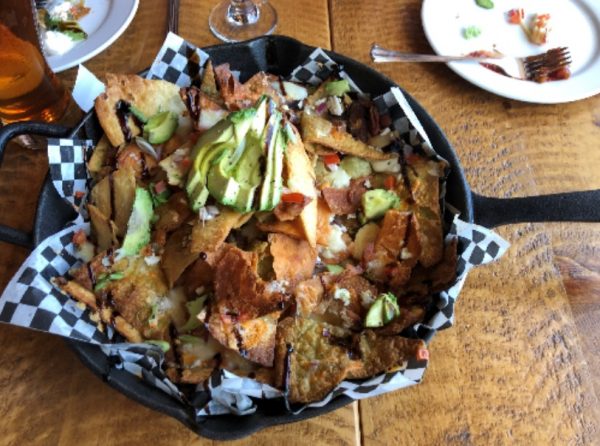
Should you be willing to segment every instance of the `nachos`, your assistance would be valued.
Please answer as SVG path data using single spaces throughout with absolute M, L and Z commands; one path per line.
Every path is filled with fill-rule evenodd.
M 152 343 L 164 349 L 166 373 L 174 383 L 199 384 L 220 368 L 270 384 L 284 391 L 291 403 L 320 401 L 344 379 L 361 379 L 403 368 L 409 360 L 426 358 L 426 344 L 410 335 L 410 328 L 424 319 L 434 293 L 451 286 L 456 275 L 456 240 L 445 240 L 440 201 L 440 183 L 447 172 L 446 161 L 409 149 L 368 96 L 352 91 L 348 82 L 335 74 L 316 89 L 261 72 L 242 83 L 225 64 L 214 67 L 208 61 L 200 85 L 181 89 L 165 81 L 143 79 L 133 75 L 108 75 L 106 92 L 95 101 L 96 113 L 105 132 L 87 165 L 94 179 L 88 205 L 92 234 L 77 233 L 74 241 L 85 261 L 57 281 L 62 290 L 87 306 L 100 328 L 112 327 L 129 342 Z

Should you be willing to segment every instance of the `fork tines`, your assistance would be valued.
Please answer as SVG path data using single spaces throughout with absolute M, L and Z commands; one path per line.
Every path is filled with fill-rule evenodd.
M 566 46 L 557 48 L 551 49 L 544 53 L 524 58 L 524 66 L 526 78 L 539 81 L 545 80 L 550 74 L 568 66 L 571 62 L 571 58 L 569 50 Z

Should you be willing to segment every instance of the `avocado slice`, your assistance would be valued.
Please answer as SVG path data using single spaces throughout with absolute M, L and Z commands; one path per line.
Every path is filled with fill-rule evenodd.
M 175 113 L 168 111 L 164 111 L 156 114 L 149 119 L 147 121 L 144 125 L 144 138 L 152 144 L 162 144 L 172 137 L 178 125 L 178 118 Z
M 328 82 L 325 86 L 325 90 L 328 95 L 341 97 L 346 93 L 350 92 L 350 88 L 348 80 L 344 79 L 340 79 L 342 80 L 332 81 Z
M 280 126 L 282 117 L 280 113 L 276 111 L 269 117 L 264 133 L 263 137 L 266 156 L 266 165 L 264 177 L 260 192 L 259 203 L 259 211 L 271 211 L 279 202 L 281 196 L 282 182 L 283 157 L 285 148 L 284 139 Z
M 211 195 L 221 203 L 235 208 L 241 212 L 249 212 L 252 208 L 256 190 L 261 182 L 260 166 L 263 155 L 263 136 L 266 118 L 268 97 L 264 96 L 256 104 L 256 111 L 249 129 L 245 137 L 235 149 L 226 151 L 222 157 L 210 167 L 207 177 L 207 187 Z
M 394 192 L 383 189 L 373 189 L 364 193 L 361 199 L 365 220 L 373 220 L 384 216 L 387 211 L 392 208 L 397 208 L 400 204 L 400 199 Z
M 397 299 L 395 295 L 389 292 L 380 294 L 372 304 L 368 311 L 365 319 L 364 326 L 368 328 L 375 328 L 384 326 L 400 315 L 400 309 L 397 303 Z
M 209 193 L 206 183 L 210 167 L 233 149 L 240 146 L 252 124 L 257 109 L 250 108 L 237 112 L 231 113 L 226 119 L 222 120 L 202 135 L 197 142 L 191 154 L 192 164 L 186 184 L 186 190 L 191 208 L 197 212 L 205 203 Z
M 150 231 L 151 221 L 153 214 L 153 208 L 151 195 L 146 188 L 137 187 L 135 193 L 132 211 L 128 221 L 126 234 L 120 249 L 120 257 L 130 256 L 138 254 L 140 250 L 150 242 Z

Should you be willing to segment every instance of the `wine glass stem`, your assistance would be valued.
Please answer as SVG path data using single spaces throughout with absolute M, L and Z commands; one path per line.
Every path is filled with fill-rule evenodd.
M 237 25 L 244 25 L 256 23 L 259 17 L 259 11 L 253 1 L 249 0 L 231 0 L 231 3 L 228 9 L 228 20 Z

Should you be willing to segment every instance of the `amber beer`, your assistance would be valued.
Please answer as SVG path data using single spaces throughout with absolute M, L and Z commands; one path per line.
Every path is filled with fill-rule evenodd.
M 32 0 L 0 0 L 0 120 L 5 123 L 24 120 L 39 120 L 51 122 L 60 118 L 64 112 L 70 100 L 70 96 L 49 68 L 41 52 L 38 34 L 36 11 Z

